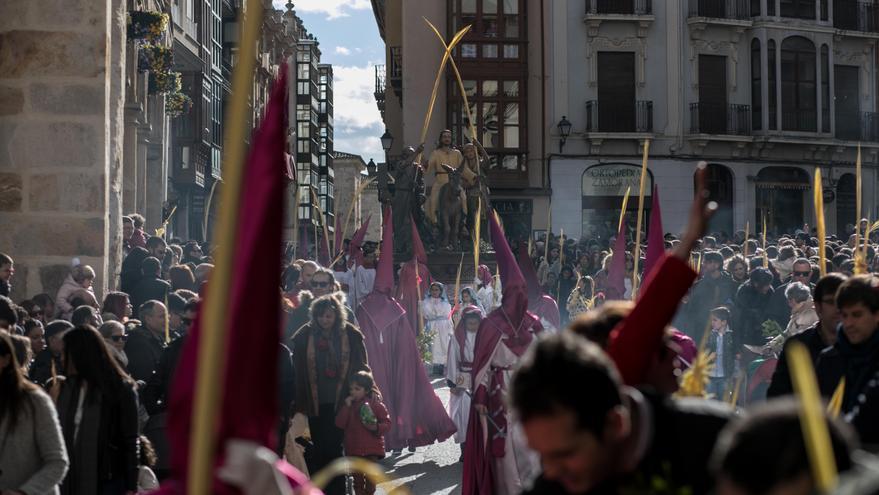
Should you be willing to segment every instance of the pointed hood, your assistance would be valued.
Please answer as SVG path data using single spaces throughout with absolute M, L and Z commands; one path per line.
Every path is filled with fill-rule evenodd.
M 383 230 L 381 250 L 376 271 L 376 276 L 373 291 L 385 293 L 391 295 L 394 287 L 393 260 L 394 247 L 393 242 L 393 223 L 392 214 L 390 208 L 386 208 L 385 213 L 385 222 L 383 226 Z
M 416 225 L 410 214 L 410 220 L 412 228 L 412 234 L 413 256 L 419 263 L 427 264 L 427 257 L 425 249 L 417 229 Z
M 543 292 L 540 285 L 533 263 L 528 253 L 528 246 L 524 243 L 520 243 L 519 247 L 518 258 L 519 266 L 521 269 L 527 284 L 529 302 L 533 303 L 539 299 Z
M 644 264 L 643 279 L 646 280 L 652 270 L 663 255 L 665 251 L 664 239 L 658 187 L 655 183 L 653 189 L 651 215 L 649 226 L 646 259 Z
M 625 231 L 626 223 L 624 217 L 622 222 L 613 247 L 613 256 L 611 264 L 608 268 L 607 285 L 607 299 L 623 299 L 625 292 L 626 264 L 626 248 Z
M 527 284 L 495 215 L 491 214 L 489 218 L 491 239 L 493 245 L 502 287 L 502 306 L 508 317 L 514 321 L 521 320 L 527 310 Z
M 355 260 L 359 266 L 363 266 L 363 254 L 362 247 L 368 228 L 371 219 L 371 215 L 366 218 L 366 219 L 361 225 L 359 229 L 353 234 L 349 246 L 349 258 Z

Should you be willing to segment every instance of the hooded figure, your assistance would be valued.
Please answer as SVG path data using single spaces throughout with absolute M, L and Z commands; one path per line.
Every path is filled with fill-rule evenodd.
M 391 295 L 393 287 L 393 222 L 388 211 L 383 230 L 383 242 L 373 291 L 363 299 L 356 312 L 365 341 L 369 361 L 375 380 L 390 414 L 392 424 L 390 432 L 385 435 L 386 449 L 398 451 L 405 447 L 414 448 L 444 441 L 455 433 L 456 429 L 427 377 L 415 340 L 415 333 L 406 317 L 406 311 Z
M 561 329 L 561 314 L 556 300 L 542 292 L 535 269 L 527 251 L 527 244 L 521 243 L 519 247 L 519 264 L 528 287 L 528 294 L 529 310 L 540 318 L 540 322 L 544 329 L 553 332 Z
M 474 285 L 479 303 L 485 312 L 489 312 L 498 307 L 500 299 L 499 295 L 495 294 L 492 275 L 490 269 L 485 265 L 478 265 L 476 277 L 474 281 Z
M 463 444 L 466 439 L 471 403 L 471 397 L 466 393 L 472 390 L 471 381 L 476 337 L 479 325 L 485 314 L 477 306 L 467 305 L 461 311 L 462 315 L 461 320 L 456 326 L 449 346 L 448 357 L 445 374 L 450 389 L 449 414 L 459 430 L 455 435 L 455 442 Z
M 435 374 L 443 375 L 445 370 L 441 369 L 446 365 L 448 347 L 454 329 L 451 318 L 452 308 L 447 299 L 444 285 L 439 282 L 433 282 L 421 303 L 421 310 L 425 322 L 424 330 L 433 334 L 431 349 L 432 363 L 435 368 L 440 368 Z
M 410 220 L 412 231 L 413 257 L 410 261 L 403 263 L 400 269 L 399 282 L 396 292 L 396 298 L 405 310 L 411 327 L 416 333 L 420 333 L 422 326 L 419 320 L 419 308 L 420 300 L 425 297 L 433 280 L 426 264 L 427 256 L 423 245 L 414 222 Z
M 536 335 L 543 329 L 537 317 L 528 311 L 527 285 L 496 218 L 489 214 L 491 238 L 496 254 L 503 290 L 501 306 L 491 312 L 481 323 L 476 339 L 472 377 L 472 408 L 466 437 L 462 495 L 518 494 L 539 472 L 539 460 L 535 453 L 529 449 L 520 425 L 513 421 L 512 412 L 507 406 L 505 400 L 515 365 L 528 348 L 537 342 Z

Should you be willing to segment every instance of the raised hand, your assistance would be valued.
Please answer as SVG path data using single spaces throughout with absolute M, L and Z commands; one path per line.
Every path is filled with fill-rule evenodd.
M 681 242 L 674 250 L 672 254 L 680 259 L 687 260 L 692 249 L 696 242 L 704 236 L 707 230 L 709 221 L 718 208 L 717 202 L 709 201 L 709 192 L 707 186 L 707 163 L 702 161 L 697 164 L 695 175 L 695 193 L 689 216 L 688 225 Z

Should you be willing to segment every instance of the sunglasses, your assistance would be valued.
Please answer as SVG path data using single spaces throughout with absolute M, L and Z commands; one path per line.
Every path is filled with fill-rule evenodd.
M 812 275 L 812 272 L 810 271 L 796 271 L 792 273 L 796 276 L 804 277 L 808 277 Z
M 126 335 L 113 335 L 109 337 L 111 338 L 110 339 L 115 342 L 126 341 L 128 336 Z

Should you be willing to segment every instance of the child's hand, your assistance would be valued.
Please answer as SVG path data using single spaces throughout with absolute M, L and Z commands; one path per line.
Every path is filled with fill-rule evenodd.
M 349 396 L 345 399 L 345 405 L 350 407 L 352 403 L 353 399 L 353 397 Z

